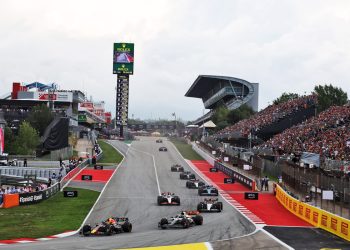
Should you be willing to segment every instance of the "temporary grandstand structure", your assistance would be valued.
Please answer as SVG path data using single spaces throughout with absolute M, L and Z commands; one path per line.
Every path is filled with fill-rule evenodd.
M 215 128 L 216 126 L 212 121 L 211 119 L 210 121 L 206 122 L 198 128 L 204 128 L 202 127 L 207 128 Z

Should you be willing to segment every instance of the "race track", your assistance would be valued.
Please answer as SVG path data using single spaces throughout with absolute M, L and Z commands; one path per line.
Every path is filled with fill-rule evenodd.
M 109 141 L 127 156 L 112 178 L 88 219 L 88 223 L 97 223 L 111 215 L 129 217 L 133 225 L 133 232 L 105 237 L 84 237 L 77 235 L 60 239 L 37 243 L 8 245 L 5 249 L 107 249 L 141 247 L 179 244 L 184 243 L 213 241 L 243 236 L 254 232 L 256 227 L 221 198 L 224 203 L 224 209 L 222 213 L 203 214 L 204 222 L 203 226 L 196 226 L 189 229 L 173 229 L 161 230 L 156 226 L 161 217 L 173 216 L 181 210 L 191 210 L 196 209 L 197 203 L 202 199 L 197 194 L 197 190 L 190 190 L 185 187 L 185 181 L 179 179 L 179 173 L 170 172 L 170 165 L 178 163 L 189 169 L 185 162 L 170 142 L 156 143 L 154 138 L 143 138 L 139 141 L 134 141 L 129 149 L 123 142 Z M 159 191 L 169 191 L 181 196 L 181 206 L 157 206 L 156 202 Z M 252 246 L 273 247 L 277 249 L 282 249 L 280 245 L 267 236 L 258 232 L 256 241 L 253 234 L 246 238 Z M 166 145 L 168 152 L 159 152 L 158 147 Z M 244 242 L 244 237 L 239 240 Z M 241 249 L 245 249 L 243 244 Z

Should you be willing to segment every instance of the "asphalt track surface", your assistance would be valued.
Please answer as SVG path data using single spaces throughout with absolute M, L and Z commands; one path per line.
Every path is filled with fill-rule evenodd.
M 156 226 L 161 218 L 172 216 L 183 210 L 193 210 L 201 199 L 198 195 L 196 190 L 190 190 L 185 187 L 185 181 L 179 179 L 179 173 L 170 172 L 170 165 L 177 163 L 189 168 L 170 142 L 156 143 L 154 138 L 144 138 L 139 141 L 134 141 L 130 148 L 121 142 L 111 141 L 126 157 L 111 179 L 98 202 L 89 217 L 87 222 L 93 224 L 100 222 L 110 216 L 127 216 L 133 224 L 133 232 L 110 236 L 84 237 L 77 235 L 65 238 L 43 242 L 24 244 L 6 245 L 5 249 L 107 249 L 141 247 L 169 245 L 186 243 L 214 241 L 233 238 L 237 238 L 234 242 L 220 241 L 214 244 L 214 249 L 234 249 L 285 249 L 283 246 L 261 231 L 255 232 L 255 226 L 221 198 L 224 203 L 224 209 L 222 213 L 203 214 L 205 224 L 187 229 L 173 229 L 161 230 Z M 174 192 L 181 197 L 181 206 L 156 206 L 157 194 L 164 191 Z M 159 147 L 166 145 L 169 152 L 158 152 Z

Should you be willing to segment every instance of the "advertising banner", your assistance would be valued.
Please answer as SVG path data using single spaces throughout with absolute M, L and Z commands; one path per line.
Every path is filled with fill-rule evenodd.
M 73 93 L 69 92 L 56 92 L 52 93 L 44 92 L 38 92 L 38 99 L 41 100 L 51 100 L 65 102 L 72 102 L 73 100 Z
M 298 200 L 294 198 L 288 194 L 277 184 L 276 193 L 276 197 L 279 202 L 288 210 L 300 218 L 314 226 L 319 227 L 332 233 L 346 240 L 350 241 L 350 233 L 349 228 L 350 224 L 350 220 L 344 218 L 321 209 L 313 206 L 304 202 Z
M 113 62 L 113 74 L 126 74 L 131 75 L 133 74 L 134 58 L 134 44 L 132 43 L 114 43 Z
M 60 186 L 59 183 L 56 183 L 56 184 L 49 188 L 45 190 L 36 192 L 28 193 L 23 193 L 19 194 L 19 205 L 29 205 L 38 203 L 44 200 L 49 198 L 55 194 L 60 190 Z

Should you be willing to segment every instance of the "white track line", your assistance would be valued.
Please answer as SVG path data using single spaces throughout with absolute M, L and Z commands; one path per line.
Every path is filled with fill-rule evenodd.
M 113 145 L 107 141 L 104 141 L 110 145 L 117 151 L 122 155 L 123 155 L 123 160 L 119 163 L 117 167 L 114 171 L 112 175 L 110 177 L 101 191 L 100 194 L 94 204 L 85 218 L 83 222 L 79 228 L 79 229 L 75 231 L 77 232 L 81 231 L 80 230 L 86 222 L 89 217 L 91 214 L 96 205 L 100 199 L 103 193 L 114 175 L 119 168 L 122 164 L 126 158 L 127 153 L 128 155 L 129 147 L 127 150 L 125 155 L 120 151 Z
M 147 155 L 152 157 L 154 170 L 155 171 L 156 183 L 157 181 L 158 194 L 161 195 L 160 187 L 159 182 L 159 180 L 157 172 L 157 168 L 156 166 L 155 159 L 154 155 L 147 152 L 136 149 L 134 148 L 130 148 L 133 150 L 137 152 L 143 153 Z

